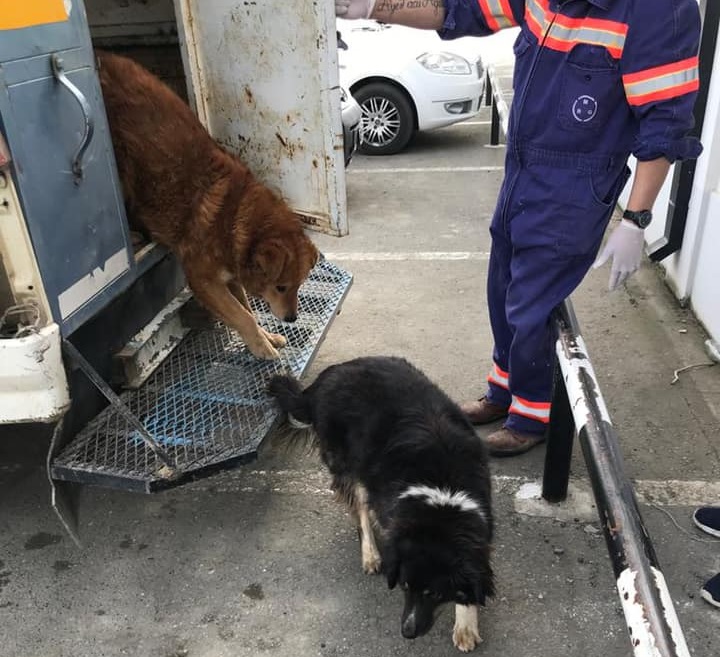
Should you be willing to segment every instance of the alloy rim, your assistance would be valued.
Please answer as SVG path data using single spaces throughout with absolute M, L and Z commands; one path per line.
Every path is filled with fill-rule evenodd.
M 360 126 L 364 141 L 374 147 L 380 147 L 385 146 L 392 142 L 399 134 L 401 123 L 399 109 L 387 98 L 379 96 L 373 96 L 366 99 L 361 105 L 362 115 Z

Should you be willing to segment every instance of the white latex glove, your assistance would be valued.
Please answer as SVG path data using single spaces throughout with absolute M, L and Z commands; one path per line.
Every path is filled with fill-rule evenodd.
M 611 256 L 613 257 L 609 282 L 609 290 L 614 290 L 640 267 L 644 246 L 644 231 L 633 223 L 622 220 L 610 235 L 604 248 L 593 265 L 593 269 L 600 267 L 606 263 Z
M 369 19 L 376 4 L 376 0 L 335 0 L 335 11 L 337 17 L 345 19 Z

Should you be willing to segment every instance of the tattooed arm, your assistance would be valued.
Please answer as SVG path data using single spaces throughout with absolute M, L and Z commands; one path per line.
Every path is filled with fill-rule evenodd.
M 369 18 L 388 23 L 394 23 L 416 28 L 436 30 L 442 39 L 453 39 L 465 36 L 485 36 L 504 28 L 520 25 L 523 20 L 526 0 L 346 0 L 335 0 L 336 15 L 340 18 L 352 19 Z
M 377 0 L 370 18 L 383 22 L 399 24 L 416 28 L 438 30 L 442 28 L 445 16 L 445 9 L 443 0 Z

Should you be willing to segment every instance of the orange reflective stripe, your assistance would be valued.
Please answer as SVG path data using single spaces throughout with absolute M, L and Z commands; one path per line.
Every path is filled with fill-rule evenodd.
M 628 30 L 628 24 L 604 19 L 586 18 L 572 18 L 560 14 L 556 14 L 550 10 L 548 0 L 528 0 L 526 7 L 526 19 L 528 26 L 538 39 L 543 42 L 544 47 L 563 52 L 569 52 L 577 43 L 583 43 L 604 46 L 614 58 L 619 59 L 622 55 Z
M 497 385 L 505 389 L 509 389 L 509 374 L 503 370 L 496 364 L 494 363 L 491 371 L 488 377 L 488 381 Z
M 630 105 L 635 106 L 676 97 L 699 89 L 699 80 L 698 57 L 696 56 L 676 62 L 624 75 L 623 80 L 626 96 Z
M 538 1 L 529 0 L 526 3 L 525 19 L 531 31 L 538 39 L 540 41 L 547 26 L 545 10 Z
M 502 29 L 518 25 L 513 14 L 508 0 L 477 0 L 481 11 L 489 27 L 494 31 L 498 31 Z
M 551 403 L 547 402 L 535 402 L 518 397 L 513 395 L 509 412 L 515 414 L 545 423 L 549 423 Z

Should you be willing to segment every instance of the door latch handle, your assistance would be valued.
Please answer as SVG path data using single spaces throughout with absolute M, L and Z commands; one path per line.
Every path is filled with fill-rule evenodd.
M 55 79 L 67 89 L 72 95 L 80 106 L 83 115 L 84 125 L 84 130 L 81 142 L 73 156 L 72 163 L 72 171 L 76 184 L 79 184 L 83 176 L 83 157 L 92 139 L 94 131 L 94 122 L 90 105 L 83 94 L 68 78 L 65 73 L 64 64 L 63 59 L 55 53 L 52 57 L 52 69 Z

